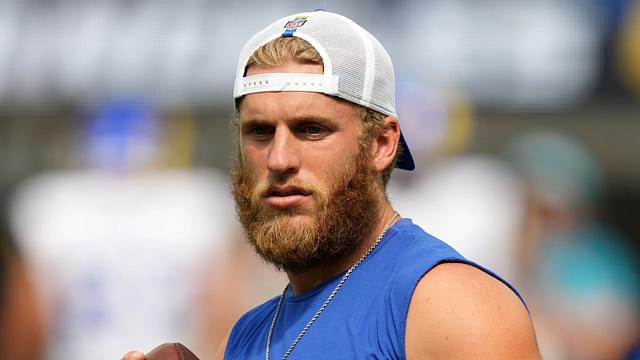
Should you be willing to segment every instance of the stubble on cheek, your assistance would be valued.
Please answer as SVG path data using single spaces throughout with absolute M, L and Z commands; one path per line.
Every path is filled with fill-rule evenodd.
M 364 235 L 375 226 L 376 194 L 372 185 L 377 176 L 370 165 L 367 149 L 362 149 L 353 162 L 346 163 L 353 164 L 337 170 L 327 178 L 324 189 L 320 189 L 312 184 L 305 184 L 293 175 L 285 179 L 272 178 L 259 183 L 254 169 L 237 159 L 231 174 L 233 196 L 236 201 L 237 212 L 248 239 L 258 254 L 278 268 L 294 272 L 301 272 L 331 261 L 354 250 Z M 292 185 L 312 190 L 313 201 L 306 206 L 289 209 L 274 209 L 262 202 L 266 190 L 275 180 L 279 184 Z
M 237 159 L 231 174 L 232 184 L 232 192 L 236 202 L 236 209 L 249 241 L 259 255 L 279 268 L 288 269 L 292 263 L 301 262 L 315 252 L 318 246 L 318 214 L 327 210 L 327 196 L 326 192 L 313 185 L 294 178 L 288 180 L 273 178 L 258 181 L 254 170 Z M 265 194 L 274 183 L 285 184 L 298 187 L 310 192 L 313 200 L 304 206 L 288 209 L 276 209 L 266 205 L 263 201 Z M 291 265 L 297 267 L 300 265 Z

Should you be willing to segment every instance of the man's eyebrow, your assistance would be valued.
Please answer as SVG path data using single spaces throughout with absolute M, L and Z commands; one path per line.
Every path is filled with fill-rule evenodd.
M 294 124 L 311 122 L 320 124 L 325 125 L 329 125 L 334 124 L 337 122 L 331 118 L 326 117 L 319 115 L 302 115 L 290 119 L 287 121 Z M 259 117 L 247 119 L 240 119 L 240 125 L 243 126 L 266 125 L 272 123 L 272 121 L 267 119 L 263 119 Z
M 315 126 L 319 126 L 323 128 L 331 131 L 335 131 L 340 129 L 340 123 L 336 119 L 329 117 L 318 115 L 302 115 L 289 120 L 289 127 L 305 127 L 310 125 Z
M 293 119 L 294 122 L 299 123 L 316 123 L 327 126 L 336 124 L 336 121 L 330 118 L 322 116 L 316 115 L 303 115 L 305 116 L 300 116 Z
M 240 119 L 240 124 L 243 125 L 260 123 L 264 123 L 268 121 L 257 118 L 252 118 L 250 119 Z
M 241 118 L 239 121 L 239 126 L 242 128 L 249 128 L 257 126 L 267 126 L 271 124 L 271 122 L 267 120 L 258 118 L 252 118 L 250 119 L 242 120 Z

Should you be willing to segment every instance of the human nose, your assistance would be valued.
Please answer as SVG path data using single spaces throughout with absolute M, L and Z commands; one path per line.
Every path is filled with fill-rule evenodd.
M 276 173 L 285 173 L 296 172 L 299 168 L 300 162 L 295 141 L 295 136 L 289 131 L 285 129 L 276 129 L 269 151 L 267 162 L 267 166 L 270 171 Z

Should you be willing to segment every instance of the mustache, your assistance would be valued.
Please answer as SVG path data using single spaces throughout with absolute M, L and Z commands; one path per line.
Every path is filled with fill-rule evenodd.
M 257 201 L 273 193 L 274 189 L 281 188 L 294 188 L 299 192 L 311 194 L 313 196 L 323 191 L 315 185 L 309 182 L 296 178 L 290 178 L 284 181 L 278 179 L 270 178 L 265 181 L 260 182 L 256 184 L 252 193 L 252 200 Z

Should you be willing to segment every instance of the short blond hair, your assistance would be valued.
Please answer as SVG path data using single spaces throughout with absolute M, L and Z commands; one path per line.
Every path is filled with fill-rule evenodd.
M 323 64 L 322 57 L 312 45 L 303 39 L 296 37 L 279 37 L 267 43 L 259 48 L 252 54 L 247 63 L 246 68 L 255 65 L 260 65 L 273 66 L 282 65 L 290 62 L 305 63 Z
M 270 66 L 277 66 L 292 62 L 301 63 L 323 64 L 322 58 L 318 51 L 307 41 L 298 37 L 279 37 L 267 43 L 259 48 L 252 54 L 247 63 L 245 70 L 251 66 L 257 65 Z M 367 148 L 377 133 L 384 129 L 384 119 L 386 115 L 374 110 L 347 101 L 339 98 L 335 98 L 354 106 L 362 121 L 363 127 L 363 133 L 360 139 L 361 146 Z M 391 164 L 381 172 L 382 180 L 385 188 L 403 147 L 399 147 Z

